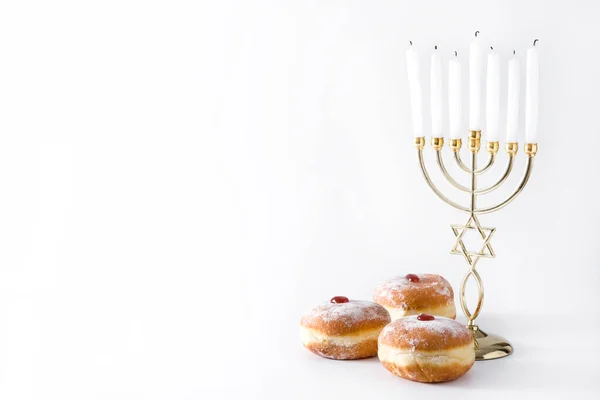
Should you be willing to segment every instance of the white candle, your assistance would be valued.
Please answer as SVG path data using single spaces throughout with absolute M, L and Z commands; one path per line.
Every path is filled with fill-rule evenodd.
M 457 56 L 457 52 L 455 50 L 455 57 L 449 60 L 448 71 L 448 90 L 449 112 L 449 125 L 450 129 L 449 131 L 451 139 L 456 139 L 461 136 L 462 126 L 462 93 L 461 89 L 462 85 L 461 70 L 461 66 Z
M 508 64 L 508 89 L 507 112 L 507 131 L 506 142 L 517 142 L 518 119 L 519 107 L 520 80 L 519 63 L 513 50 L 513 57 Z
M 487 68 L 486 91 L 486 137 L 488 142 L 493 142 L 498 141 L 499 131 L 499 109 L 500 87 L 500 62 L 498 54 L 491 47 L 491 51 L 488 56 Z
M 441 58 L 437 50 L 437 46 L 436 46 L 431 58 L 431 76 L 430 95 L 432 127 L 432 137 L 443 137 L 442 116 L 442 100 L 443 96 L 442 83 L 442 67 Z
M 527 143 L 537 143 L 538 118 L 539 110 L 539 62 L 538 51 L 535 45 L 537 41 L 536 39 L 532 48 L 527 51 L 526 82 L 526 128 L 525 130 Z
M 470 106 L 469 111 L 469 130 L 481 130 L 481 114 L 482 92 L 482 72 L 483 54 L 479 38 L 477 36 L 478 32 L 476 32 L 474 40 L 470 43 L 469 75 L 470 75 L 469 98 L 469 102 Z
M 419 58 L 418 55 L 412 46 L 412 42 L 410 42 L 411 47 L 406 50 L 407 72 L 408 73 L 409 89 L 412 115 L 413 129 L 413 133 L 414 137 L 423 137 L 423 126 L 422 103 L 422 94 L 420 72 Z

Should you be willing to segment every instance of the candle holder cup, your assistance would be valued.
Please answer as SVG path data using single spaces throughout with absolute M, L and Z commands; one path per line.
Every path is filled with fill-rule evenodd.
M 464 206 L 449 199 L 434 185 L 428 173 L 424 162 L 423 151 L 425 144 L 425 137 L 418 137 L 413 140 L 417 150 L 419 163 L 424 177 L 427 183 L 438 197 L 451 206 L 469 215 L 467 222 L 463 224 L 456 224 L 450 225 L 455 237 L 455 242 L 449 254 L 463 256 L 468 264 L 468 269 L 461 283 L 460 292 L 460 301 L 461 307 L 467 319 L 467 326 L 472 332 L 475 338 L 476 354 L 476 360 L 485 360 L 501 358 L 510 355 L 513 351 L 513 346 L 505 339 L 497 335 L 484 332 L 475 322 L 481 311 L 483 305 L 484 293 L 483 283 L 480 275 L 476 268 L 479 260 L 483 258 L 494 258 L 495 254 L 491 244 L 491 240 L 497 228 L 481 227 L 478 216 L 498 211 L 513 201 L 524 188 L 530 177 L 537 148 L 537 143 L 525 143 L 525 153 L 528 157 L 524 174 L 516 189 L 503 201 L 493 206 L 482 208 L 477 208 L 477 198 L 498 189 L 506 180 L 512 171 L 515 157 L 518 151 L 518 144 L 514 142 L 507 142 L 505 147 L 508 159 L 503 173 L 495 183 L 487 187 L 477 188 L 477 177 L 490 170 L 495 161 L 499 146 L 499 142 L 488 142 L 486 148 L 488 155 L 487 163 L 481 168 L 477 168 L 477 157 L 481 147 L 481 131 L 472 130 L 469 134 L 467 142 L 471 160 L 468 167 L 459 156 L 462 145 L 462 139 L 451 139 L 450 146 L 456 163 L 460 169 L 468 174 L 470 178 L 470 186 L 465 186 L 460 184 L 450 175 L 445 166 L 442 154 L 443 138 L 433 138 L 431 144 L 436 153 L 437 163 L 445 179 L 456 188 L 470 195 L 470 206 Z M 467 282 L 472 279 L 477 283 L 477 304 L 473 312 L 467 305 L 465 293 Z M 469 250 L 463 239 L 467 231 L 474 231 L 480 235 L 483 243 L 477 251 Z

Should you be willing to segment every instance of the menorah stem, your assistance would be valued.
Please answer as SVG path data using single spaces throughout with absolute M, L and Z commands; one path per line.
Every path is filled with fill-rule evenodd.
M 471 172 L 470 170 L 471 176 L 471 214 L 472 216 L 476 208 L 476 190 L 477 176 L 476 172 L 477 154 L 476 152 L 472 152 L 471 157 Z
M 471 328 L 476 328 L 475 321 L 481 310 L 483 303 L 484 293 L 482 281 L 476 269 L 477 262 L 479 257 L 475 256 L 470 263 L 470 267 L 463 279 L 461 283 L 460 296 L 461 307 L 468 320 L 467 326 Z M 477 204 L 476 205 L 477 191 L 477 151 L 479 146 L 471 146 L 471 166 L 470 171 L 471 179 L 470 196 L 471 194 L 470 211 L 470 219 L 476 219 L 475 212 Z M 466 303 L 466 285 L 471 275 L 476 279 L 478 296 L 477 305 L 473 313 L 470 312 Z M 485 238 L 481 230 L 480 233 Z
M 479 254 L 473 254 L 469 263 L 469 269 L 465 275 L 461 285 L 460 298 L 463 311 L 468 320 L 467 326 L 471 329 L 477 329 L 477 325 L 474 322 L 481 310 L 483 303 L 484 292 L 481 278 L 476 270 L 476 266 L 479 259 Z M 481 172 L 477 170 L 477 156 L 480 149 L 480 145 L 481 131 L 470 131 L 469 140 L 469 149 L 471 153 L 471 166 L 470 171 L 471 179 L 470 196 L 471 194 L 470 211 L 470 217 L 468 225 L 473 221 L 477 230 L 485 241 L 486 237 L 475 214 L 476 209 L 477 189 L 477 175 Z M 474 278 L 477 284 L 477 288 L 478 296 L 477 305 L 473 314 L 469 310 L 466 301 L 466 284 L 470 277 Z M 493 162 L 495 153 L 497 150 L 497 145 L 494 145 L 494 151 L 490 153 L 490 159 L 488 165 L 485 169 Z

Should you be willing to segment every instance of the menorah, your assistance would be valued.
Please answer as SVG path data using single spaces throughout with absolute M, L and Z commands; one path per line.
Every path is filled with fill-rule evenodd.
M 468 321 L 467 326 L 472 332 L 475 338 L 476 350 L 476 360 L 486 360 L 504 357 L 512 353 L 513 347 L 507 340 L 498 335 L 486 333 L 474 323 L 481 311 L 484 298 L 484 289 L 481 277 L 476 268 L 480 258 L 494 258 L 495 254 L 490 242 L 495 232 L 495 228 L 482 227 L 477 216 L 498 211 L 510 203 L 522 192 L 530 177 L 534 158 L 537 152 L 537 143 L 525 143 L 525 153 L 528 157 L 525 172 L 516 189 L 503 201 L 493 206 L 482 208 L 477 208 L 477 197 L 491 192 L 497 189 L 507 180 L 513 169 L 514 160 L 518 150 L 518 142 L 507 142 L 505 146 L 509 158 L 504 172 L 496 182 L 488 187 L 482 188 L 477 188 L 477 177 L 490 170 L 495 161 L 499 146 L 497 141 L 487 142 L 488 160 L 482 168 L 477 168 L 477 158 L 481 145 L 481 131 L 469 130 L 468 145 L 471 156 L 470 168 L 461 159 L 460 150 L 462 146 L 462 139 L 451 139 L 450 146 L 456 163 L 461 170 L 469 174 L 470 178 L 470 187 L 461 185 L 450 175 L 445 166 L 442 154 L 444 139 L 440 137 L 431 138 L 431 144 L 436 153 L 437 163 L 443 175 L 449 183 L 461 191 L 470 194 L 470 206 L 464 206 L 449 199 L 434 185 L 428 173 L 424 162 L 423 151 L 425 144 L 425 137 L 415 137 L 414 143 L 418 153 L 419 163 L 425 180 L 437 196 L 455 209 L 468 213 L 469 217 L 465 225 L 450 225 L 456 239 L 450 253 L 456 255 L 462 255 L 469 264 L 469 268 L 462 281 L 460 289 L 460 299 L 461 307 Z M 483 240 L 483 245 L 479 251 L 468 250 L 463 240 L 464 234 L 470 230 L 476 230 Z M 468 309 L 465 293 L 467 283 L 471 278 L 475 280 L 477 287 L 477 305 L 473 313 Z

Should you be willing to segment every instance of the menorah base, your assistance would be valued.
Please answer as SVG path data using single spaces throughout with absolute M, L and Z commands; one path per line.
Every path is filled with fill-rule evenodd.
M 513 347 L 507 340 L 500 336 L 493 334 L 489 334 L 483 331 L 478 326 L 474 325 L 468 327 L 472 332 L 475 339 L 476 361 L 497 359 L 505 357 L 513 353 Z

